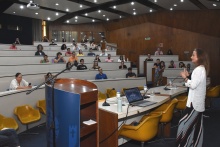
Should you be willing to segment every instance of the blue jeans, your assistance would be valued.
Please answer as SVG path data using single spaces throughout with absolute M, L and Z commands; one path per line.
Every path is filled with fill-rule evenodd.
M 13 129 L 4 129 L 6 130 L 1 130 L 0 133 L 0 147 L 8 146 L 9 147 L 14 147 L 19 146 L 19 141 L 16 131 Z

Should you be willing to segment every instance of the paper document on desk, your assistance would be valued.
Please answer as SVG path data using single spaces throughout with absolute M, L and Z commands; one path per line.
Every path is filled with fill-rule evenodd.
M 91 120 L 85 121 L 82 122 L 87 125 L 91 125 L 97 123 L 96 121 L 89 119 Z

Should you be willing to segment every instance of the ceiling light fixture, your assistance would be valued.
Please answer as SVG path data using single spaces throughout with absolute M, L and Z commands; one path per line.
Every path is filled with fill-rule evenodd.
M 93 22 L 95 22 L 94 18 L 92 21 Z
M 116 9 L 116 6 L 113 6 L 114 9 Z
M 60 4 L 56 3 L 55 5 L 58 6 Z
M 171 12 L 173 9 L 174 8 L 170 8 Z
M 88 16 L 87 12 L 86 14 L 85 12 L 85 16 Z
M 153 12 L 152 8 L 151 10 L 150 8 L 149 12 Z
M 119 18 L 122 18 L 122 16 L 119 16 Z
M 69 10 L 67 7 L 66 11 L 68 12 Z
M 58 16 L 60 14 L 56 12 L 56 16 Z
M 184 0 L 180 0 L 180 2 L 184 2 Z
M 77 20 L 74 21 L 77 22 Z
M 131 2 L 131 5 L 134 5 L 134 2 Z
M 94 0 L 94 3 L 98 2 L 96 1 L 98 0 Z
M 109 21 L 109 18 L 105 19 L 108 21 Z
M 25 7 L 22 5 L 21 4 L 20 9 L 23 9 Z
M 80 5 L 80 9 L 81 8 L 84 6 Z
M 158 0 L 154 0 L 155 4 L 157 1 Z
M 105 15 L 102 16 L 105 17 Z
M 75 16 L 75 19 L 78 19 L 78 16 Z
M 69 23 L 69 20 L 65 21 L 68 23 Z
M 38 15 L 37 11 L 35 14 Z
M 217 4 L 213 4 L 214 7 L 218 5 Z
M 17 12 L 12 12 L 15 14 Z
M 48 16 L 47 20 L 51 20 L 50 16 L 49 18 Z
M 133 12 L 133 15 L 136 15 L 136 12 Z
M 101 10 L 98 10 L 98 13 L 101 13 Z
M 133 9 L 134 12 L 136 9 Z
M 177 5 L 178 4 L 174 4 L 175 8 Z

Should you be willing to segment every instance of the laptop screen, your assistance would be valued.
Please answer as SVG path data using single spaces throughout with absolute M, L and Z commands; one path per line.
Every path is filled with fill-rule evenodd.
M 125 96 L 126 96 L 129 103 L 135 102 L 138 101 L 143 100 L 143 98 L 138 88 L 136 86 L 135 88 L 131 88 L 127 89 L 124 90 Z

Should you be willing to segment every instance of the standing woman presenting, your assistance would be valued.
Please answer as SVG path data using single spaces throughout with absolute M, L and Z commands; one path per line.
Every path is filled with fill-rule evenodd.
M 177 133 L 177 145 L 178 147 L 189 146 L 198 147 L 202 147 L 203 141 L 203 113 L 205 109 L 206 84 L 206 77 L 208 73 L 209 69 L 209 62 L 207 54 L 201 49 L 195 49 L 191 57 L 192 62 L 194 63 L 196 67 L 193 71 L 191 76 L 191 80 L 186 77 L 190 74 L 184 69 L 185 70 L 179 74 L 184 78 L 185 84 L 189 89 L 188 98 L 185 111 L 182 118 L 179 122 L 179 125 Z

